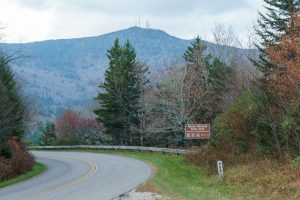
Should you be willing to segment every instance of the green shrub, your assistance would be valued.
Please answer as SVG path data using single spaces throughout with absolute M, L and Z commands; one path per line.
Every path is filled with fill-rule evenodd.
M 294 159 L 292 163 L 292 167 L 295 169 L 300 169 L 300 156 L 298 156 L 298 157 Z
M 214 122 L 213 127 L 213 132 L 214 134 L 213 139 L 215 144 L 217 148 L 232 152 L 238 154 L 242 152 L 247 152 L 254 138 L 251 135 L 252 128 L 251 123 L 247 116 L 250 109 L 252 109 L 252 104 L 249 93 L 244 93 L 239 99 L 222 114 L 217 117 Z
M 18 151 L 9 159 L 4 159 L 0 157 L 0 182 L 9 179 L 14 178 L 27 172 L 31 171 L 34 165 L 34 157 L 29 152 L 23 151 Z
M 8 159 L 12 157 L 13 153 L 13 151 L 11 147 L 8 143 L 4 142 L 0 143 L 0 157 L 5 157 L 3 158 Z
M 236 153 L 238 154 L 242 152 L 252 153 L 256 156 L 269 155 L 275 156 L 279 158 L 286 154 L 286 153 L 292 156 L 298 155 L 300 144 L 300 98 L 286 104 L 280 105 L 275 104 L 274 97 L 266 92 L 259 90 L 252 92 L 247 92 L 243 94 L 222 114 L 215 119 L 213 126 L 213 140 L 217 147 L 232 153 Z

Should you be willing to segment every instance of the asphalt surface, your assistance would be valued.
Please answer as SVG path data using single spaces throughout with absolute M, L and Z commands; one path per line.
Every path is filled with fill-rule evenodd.
M 95 153 L 59 152 L 48 152 L 32 152 L 36 156 L 36 160 L 46 165 L 47 169 L 44 173 L 35 177 L 20 183 L 0 189 L 0 200 L 109 200 L 119 196 L 133 189 L 146 181 L 151 175 L 151 169 L 148 165 L 141 161 L 121 156 Z

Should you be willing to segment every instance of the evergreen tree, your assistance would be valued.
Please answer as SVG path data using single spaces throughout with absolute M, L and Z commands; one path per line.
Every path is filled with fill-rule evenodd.
M 258 61 L 253 61 L 257 67 L 263 74 L 265 79 L 269 79 L 268 78 L 272 69 L 276 67 L 275 65 L 270 63 L 267 56 L 266 48 L 275 45 L 279 42 L 280 36 L 286 33 L 287 28 L 290 22 L 291 22 L 291 18 L 295 12 L 299 11 L 300 7 L 300 0 L 264 0 L 266 10 L 266 14 L 259 13 L 258 26 L 256 32 L 260 39 L 261 43 L 256 45 L 260 53 Z
M 99 84 L 102 91 L 98 94 L 97 100 L 99 100 L 101 107 L 93 112 L 98 115 L 98 119 L 105 126 L 105 133 L 110 134 L 113 136 L 115 143 L 129 145 L 136 143 L 136 138 L 138 127 L 140 122 L 138 116 L 139 110 L 141 109 L 140 104 L 140 99 L 143 92 L 143 88 L 147 81 L 146 75 L 147 69 L 136 61 L 136 52 L 128 40 L 123 47 L 120 46 L 118 38 L 116 39 L 112 48 L 108 51 L 109 67 L 106 72 L 104 83 Z
M 275 78 L 275 85 L 274 82 L 274 72 L 282 71 L 286 71 L 288 65 L 279 65 L 273 61 L 269 54 L 268 49 L 275 49 L 280 50 L 282 47 L 281 41 L 284 36 L 288 34 L 289 29 L 294 26 L 292 18 L 300 9 L 300 0 L 264 0 L 266 10 L 267 10 L 266 14 L 259 13 L 258 27 L 256 32 L 260 39 L 261 43 L 257 45 L 260 53 L 258 61 L 253 61 L 257 68 L 262 72 L 263 76 L 258 82 L 257 90 L 254 93 L 253 98 L 257 105 L 255 105 L 261 109 L 257 109 L 256 114 L 252 113 L 254 121 L 253 122 L 255 129 L 253 133 L 260 141 L 260 147 L 266 152 L 281 157 L 283 154 L 282 144 L 284 144 L 285 136 L 279 133 L 281 128 L 280 126 L 286 117 L 287 113 L 287 106 L 288 102 L 285 102 L 283 98 L 280 97 L 280 84 L 281 75 Z M 276 87 L 271 87 L 273 85 Z
M 212 123 L 216 116 L 222 112 L 224 108 L 223 104 L 225 99 L 224 96 L 228 90 L 231 83 L 230 81 L 230 77 L 232 74 L 232 69 L 227 65 L 216 58 L 215 58 L 210 61 L 208 72 L 208 88 L 205 94 L 204 99 L 204 105 L 202 108 L 203 111 L 205 111 L 204 120 L 205 118 L 206 122 Z
M 25 106 L 22 98 L 18 91 L 15 80 L 14 81 L 14 76 L 9 66 L 9 59 L 1 54 L 0 59 L 0 140 L 7 141 L 13 137 L 21 139 L 25 132 Z
M 211 55 L 205 55 L 204 52 L 206 50 L 206 46 L 201 40 L 198 35 L 191 44 L 186 51 L 183 56 L 187 63 L 188 67 L 188 73 L 197 73 L 198 78 L 195 83 L 200 89 L 202 97 L 199 103 L 199 113 L 195 120 L 204 123 L 211 123 L 218 113 L 222 112 L 222 103 L 224 95 L 228 89 L 230 72 L 231 72 L 230 68 L 226 64 L 222 62 L 217 58 L 215 58 Z
M 112 48 L 108 50 L 107 56 L 109 60 L 109 66 L 105 74 L 105 81 L 99 86 L 101 90 L 96 98 L 99 102 L 101 107 L 98 109 L 94 110 L 94 112 L 98 117 L 97 119 L 104 125 L 105 129 L 105 133 L 113 135 L 115 141 L 120 142 L 123 130 L 123 123 L 124 113 L 121 113 L 122 109 L 121 104 L 118 100 L 120 88 L 122 86 L 122 82 L 120 79 L 120 61 L 122 50 L 118 39 L 116 39 Z
M 208 80 L 209 60 L 211 59 L 211 55 L 204 56 L 204 52 L 207 47 L 200 38 L 198 35 L 191 43 L 191 44 L 186 51 L 183 56 L 183 57 L 187 63 L 187 73 L 197 73 L 198 78 L 196 82 L 194 83 L 200 88 L 203 94 L 208 88 Z
M 191 44 L 186 51 L 183 56 L 183 57 L 187 63 L 194 65 L 196 65 L 199 67 L 201 67 L 205 61 L 206 60 L 203 54 L 207 47 L 200 38 L 198 35 L 192 42 Z
M 125 131 L 128 139 L 127 144 L 137 144 L 137 135 L 142 134 L 138 132 L 140 124 L 139 114 L 141 110 L 141 105 L 140 101 L 144 91 L 145 85 L 148 81 L 146 77 L 146 72 L 147 74 L 148 69 L 141 64 L 136 61 L 136 54 L 134 49 L 128 39 L 123 48 L 121 59 L 121 63 L 125 70 L 124 77 L 125 75 L 124 90 L 124 102 L 123 106 L 126 118 Z
M 39 144 L 42 145 L 55 145 L 57 141 L 57 138 L 55 134 L 55 126 L 53 122 L 47 122 L 46 126 L 45 127 L 42 132 L 42 135 L 41 135 Z

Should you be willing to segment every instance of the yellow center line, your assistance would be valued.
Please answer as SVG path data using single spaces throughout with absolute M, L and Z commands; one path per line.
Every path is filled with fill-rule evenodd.
M 57 157 L 69 159 L 77 160 L 85 163 L 91 167 L 91 169 L 89 172 L 82 176 L 76 179 L 72 180 L 71 181 L 47 190 L 33 194 L 27 197 L 20 199 L 21 200 L 32 200 L 41 197 L 45 196 L 48 194 L 55 192 L 60 191 L 64 189 L 69 188 L 72 186 L 80 183 L 94 175 L 98 170 L 98 165 L 91 161 L 88 161 L 75 158 L 65 157 L 55 156 Z

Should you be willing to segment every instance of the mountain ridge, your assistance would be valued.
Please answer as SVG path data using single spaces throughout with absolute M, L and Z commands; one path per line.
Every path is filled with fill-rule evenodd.
M 145 28 L 136 26 L 132 26 L 132 27 L 127 28 L 114 31 L 98 35 L 87 36 L 70 38 L 65 38 L 49 39 L 33 41 L 25 42 L 7 42 L 4 44 L 9 44 L 13 45 L 18 44 L 25 44 L 38 43 L 45 42 L 58 41 L 71 40 L 84 39 L 88 39 L 100 37 L 109 35 L 114 34 L 123 33 L 127 31 L 136 30 L 146 30 L 153 31 L 157 33 L 160 32 L 164 34 L 172 37 L 177 39 L 189 41 L 193 39 L 184 39 L 170 34 L 164 31 L 165 30 L 150 28 Z
M 20 52 L 21 57 L 26 57 L 11 64 L 19 80 L 20 79 L 27 83 L 24 88 L 25 94 L 35 99 L 39 117 L 46 119 L 53 119 L 59 115 L 63 109 L 68 108 L 86 107 L 92 103 L 97 93 L 99 83 L 103 80 L 105 71 L 107 67 L 107 61 L 106 52 L 113 45 L 113 41 L 118 37 L 122 45 L 128 38 L 136 50 L 138 60 L 147 65 L 152 72 L 162 70 L 174 63 L 183 63 L 182 55 L 190 44 L 191 40 L 181 39 L 171 35 L 162 30 L 156 29 L 148 29 L 137 27 L 131 27 L 129 28 L 108 33 L 102 35 L 68 39 L 59 39 L 39 41 L 24 43 L 2 43 L 1 46 L 6 50 L 10 52 L 16 51 Z M 218 50 L 222 47 L 206 41 L 207 47 L 207 53 L 218 54 Z M 238 49 L 234 47 L 228 47 L 233 51 L 248 51 L 243 49 Z

